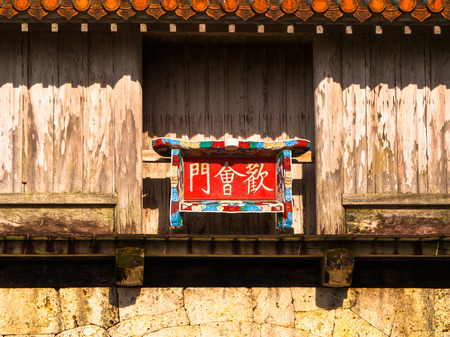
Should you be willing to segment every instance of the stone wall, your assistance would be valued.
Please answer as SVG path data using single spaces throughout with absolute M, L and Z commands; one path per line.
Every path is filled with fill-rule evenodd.
M 90 336 L 103 337 L 136 336 L 161 337 L 211 337 L 215 336 L 282 337 L 316 337 L 371 336 L 450 337 L 450 289 L 355 288 L 343 289 L 315 288 L 213 288 L 28 288 L 0 289 L 0 336 L 80 337 Z

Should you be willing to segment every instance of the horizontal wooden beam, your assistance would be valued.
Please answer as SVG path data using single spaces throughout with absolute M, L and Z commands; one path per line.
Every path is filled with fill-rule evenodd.
M 280 236 L 194 236 L 186 235 L 172 236 L 140 235 L 21 235 L 0 235 L 0 257 L 23 257 L 27 256 L 44 257 L 77 257 L 92 256 L 115 257 L 119 248 L 130 247 L 139 247 L 143 249 L 145 257 L 258 257 L 323 258 L 327 250 L 334 249 L 346 249 L 356 258 L 403 258 L 407 257 L 450 258 L 450 237 L 429 237 L 413 236 L 409 237 L 395 236 L 359 236 L 355 235 L 339 236 L 302 236 L 298 235 Z
M 5 194 L 0 194 L 0 207 L 5 206 L 35 205 L 89 205 L 96 206 L 94 205 L 113 206 L 117 204 L 117 198 L 115 194 L 95 193 L 87 193 L 89 194 L 77 193 L 72 194 L 66 193 L 54 193 L 32 194 L 23 194 L 19 193 L 9 194 L 3 193 Z
M 170 158 L 163 157 L 158 155 L 158 154 L 151 150 L 143 150 L 142 154 L 142 158 L 143 162 L 149 162 L 147 163 L 158 162 L 170 162 Z M 313 163 L 314 161 L 314 154 L 312 151 L 308 151 L 297 157 L 293 157 L 292 159 L 294 163 Z
M 342 206 L 386 206 L 393 207 L 397 206 L 404 207 L 431 206 L 443 206 L 445 207 L 450 206 L 450 196 L 447 194 L 342 194 Z

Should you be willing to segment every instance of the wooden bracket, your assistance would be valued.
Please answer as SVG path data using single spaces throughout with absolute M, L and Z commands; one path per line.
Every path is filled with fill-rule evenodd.
M 347 287 L 351 285 L 353 273 L 354 263 L 354 258 L 353 254 L 351 250 L 341 248 L 325 250 L 322 267 L 322 285 L 328 287 Z
M 116 285 L 121 286 L 125 286 L 129 287 L 136 286 L 142 286 L 144 277 L 144 263 L 145 251 L 143 248 L 135 247 L 126 247 L 122 248 L 116 248 Z

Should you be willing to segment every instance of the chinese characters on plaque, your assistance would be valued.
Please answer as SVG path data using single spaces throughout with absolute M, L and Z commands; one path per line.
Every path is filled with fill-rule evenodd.
M 276 162 L 275 158 L 221 157 L 184 157 L 185 172 L 184 176 L 185 186 L 184 194 L 185 200 L 276 200 Z

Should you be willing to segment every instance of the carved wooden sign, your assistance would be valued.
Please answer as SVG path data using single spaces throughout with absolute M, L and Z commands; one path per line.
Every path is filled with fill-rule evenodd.
M 271 213 L 277 213 L 277 228 L 292 228 L 293 218 L 291 160 L 293 155 L 298 156 L 309 150 L 310 142 L 303 139 L 297 139 L 275 142 L 238 141 L 234 139 L 232 146 L 228 146 L 228 141 L 183 141 L 166 138 L 158 138 L 153 141 L 153 147 L 158 154 L 165 156 L 171 156 L 171 197 L 170 218 L 171 226 L 178 227 L 183 225 L 181 216 L 182 212 Z

